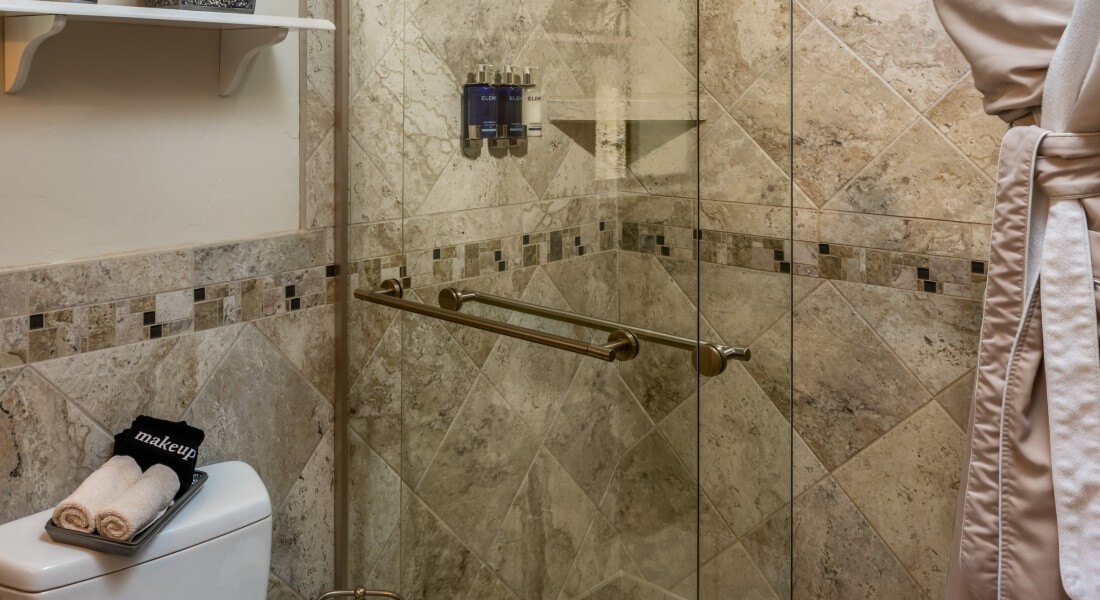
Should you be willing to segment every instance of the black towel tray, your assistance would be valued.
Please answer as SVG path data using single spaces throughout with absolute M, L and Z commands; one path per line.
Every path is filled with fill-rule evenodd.
M 109 539 L 94 533 L 90 534 L 63 528 L 54 524 L 52 518 L 45 524 L 45 530 L 53 541 L 61 543 L 79 546 L 106 553 L 124 556 L 132 556 L 144 548 L 169 521 L 197 494 L 209 477 L 206 472 L 196 470 L 193 475 L 193 482 L 190 488 L 167 508 L 162 515 L 142 530 L 129 541 L 118 541 Z

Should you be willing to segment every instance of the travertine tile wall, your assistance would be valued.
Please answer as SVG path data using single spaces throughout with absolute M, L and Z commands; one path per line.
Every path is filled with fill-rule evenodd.
M 333 585 L 333 464 L 334 324 L 333 213 L 331 159 L 332 119 L 332 33 L 310 33 L 304 62 L 302 231 L 252 239 L 16 270 L 0 270 L 0 474 L 0 523 L 42 510 L 57 502 L 110 455 L 112 439 L 137 413 L 188 421 L 207 431 L 199 461 L 245 460 L 255 468 L 266 483 L 275 508 L 270 597 L 292 600 L 312 599 Z M 331 6 L 310 1 L 310 14 L 333 19 Z

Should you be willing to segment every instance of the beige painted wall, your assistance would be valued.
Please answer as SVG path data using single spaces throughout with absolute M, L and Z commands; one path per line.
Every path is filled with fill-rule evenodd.
M 260 54 L 247 81 L 232 98 L 218 96 L 218 35 L 216 31 L 71 22 L 64 32 L 42 45 L 26 88 L 18 95 L 0 94 L 0 268 L 231 239 L 293 229 L 299 227 L 299 37 L 291 34 L 283 43 Z M 299 0 L 261 0 L 260 13 L 297 16 Z

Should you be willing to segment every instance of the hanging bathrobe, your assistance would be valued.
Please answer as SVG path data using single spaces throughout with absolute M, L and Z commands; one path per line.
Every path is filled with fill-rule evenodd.
M 947 591 L 947 600 L 1100 600 L 1100 353 L 1098 349 L 1096 280 L 1100 277 L 1100 133 L 1100 21 L 1099 0 L 935 0 L 942 22 L 972 66 L 976 86 L 984 95 L 986 110 L 1014 124 L 1002 142 L 976 382 Z

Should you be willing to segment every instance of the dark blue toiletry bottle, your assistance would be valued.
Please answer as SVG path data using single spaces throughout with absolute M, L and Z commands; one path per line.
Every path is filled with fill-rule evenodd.
M 497 88 L 488 82 L 490 65 L 479 65 L 475 83 L 467 83 L 463 89 L 464 119 L 465 126 L 463 132 L 465 139 L 490 139 L 498 137 L 499 92 Z
M 469 72 L 463 88 L 461 99 L 461 129 L 460 129 L 464 147 L 472 147 L 479 144 L 480 132 L 480 127 L 471 122 L 471 113 L 470 104 L 472 89 L 477 85 L 475 72 Z
M 506 127 L 505 134 L 513 146 L 522 145 L 526 136 L 522 112 L 523 102 L 522 73 L 519 67 L 511 66 L 506 70 L 500 92 L 500 127 Z

